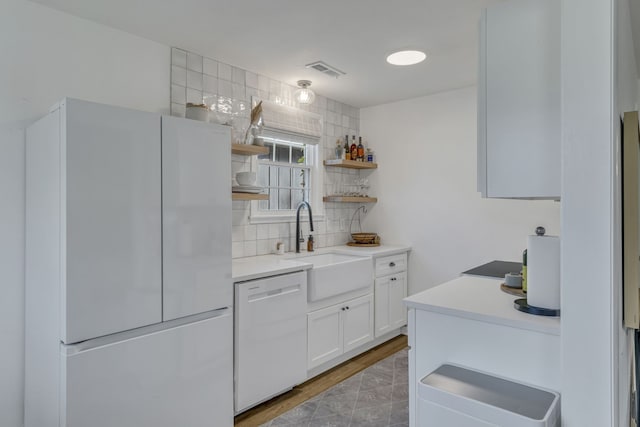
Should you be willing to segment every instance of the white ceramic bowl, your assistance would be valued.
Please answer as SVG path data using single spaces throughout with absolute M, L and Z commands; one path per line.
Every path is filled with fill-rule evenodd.
M 256 172 L 240 172 L 236 174 L 236 181 L 237 181 L 239 185 L 246 186 L 255 186 L 257 177 Z

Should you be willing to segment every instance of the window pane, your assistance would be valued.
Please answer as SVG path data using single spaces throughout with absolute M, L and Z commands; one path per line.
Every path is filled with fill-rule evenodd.
M 281 210 L 285 210 L 292 209 L 291 204 L 291 190 L 285 190 L 281 189 L 280 191 L 279 189 L 279 202 L 278 209 Z
M 278 202 L 277 198 L 278 194 L 278 190 L 274 189 L 269 189 L 269 210 L 277 210 L 278 208 Z
M 264 187 L 268 187 L 269 185 L 269 171 L 270 167 L 267 165 L 259 165 L 258 168 L 258 176 L 257 178 L 258 186 Z
M 309 182 L 309 176 L 308 169 L 294 169 L 292 187 L 297 188 L 302 188 L 302 184 L 304 181 L 305 185 L 305 188 L 309 188 L 310 183 Z M 304 175 L 304 180 L 303 177 L 303 173 Z
M 280 144 L 276 145 L 276 154 L 275 161 L 289 163 L 289 153 L 290 147 L 286 145 L 278 145 Z
M 292 163 L 303 163 L 304 161 L 304 151 L 305 153 L 304 147 L 292 147 Z
M 269 186 L 272 187 L 276 187 L 278 182 L 278 169 L 280 168 L 274 167 L 270 167 L 269 170 Z
M 267 154 L 260 155 L 259 154 L 258 159 L 268 160 L 272 160 L 273 158 L 273 153 L 274 147 L 273 143 L 266 142 L 264 146 L 269 148 L 269 153 Z
M 303 200 L 303 191 L 301 190 L 293 190 L 292 193 L 292 208 L 295 209 Z
M 290 187 L 291 185 L 291 172 L 292 172 L 291 168 L 287 167 L 278 167 L 278 182 L 277 186 L 280 187 Z

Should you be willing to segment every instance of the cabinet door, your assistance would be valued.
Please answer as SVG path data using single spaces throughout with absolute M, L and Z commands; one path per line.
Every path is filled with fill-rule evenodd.
M 376 338 L 390 331 L 390 313 L 389 309 L 391 276 L 387 276 L 380 278 L 376 278 L 375 283 L 375 336 Z
M 389 311 L 389 317 L 390 331 L 406 325 L 407 321 L 407 309 L 404 305 L 403 300 L 407 295 L 407 288 L 406 271 L 390 277 L 389 296 L 388 303 Z
M 312 312 L 308 314 L 308 369 L 311 369 L 340 355 L 343 353 L 343 336 L 342 315 L 345 305 L 341 304 Z
M 63 103 L 62 152 L 61 160 L 62 216 L 63 256 L 61 262 L 63 266 L 62 327 L 62 341 L 68 344 L 147 325 L 161 321 L 162 298 L 161 289 L 161 166 L 160 115 L 68 99 Z
M 231 278 L 231 152 L 229 128 L 187 119 L 171 117 L 162 117 L 162 160 L 163 262 L 163 321 L 207 311 L 232 306 L 233 288 Z
M 344 343 L 343 348 L 345 353 L 366 343 L 372 340 L 374 335 L 373 314 L 373 296 L 370 294 L 365 296 L 354 299 L 345 303 L 345 310 L 341 311 L 343 317 L 344 339 Z
M 483 196 L 499 198 L 539 198 L 556 199 L 560 197 L 560 21 L 560 2 L 553 0 L 522 0 L 500 3 L 488 8 L 483 16 L 481 27 L 479 98 L 478 172 L 485 173 L 486 187 L 479 181 L 479 189 L 486 189 Z

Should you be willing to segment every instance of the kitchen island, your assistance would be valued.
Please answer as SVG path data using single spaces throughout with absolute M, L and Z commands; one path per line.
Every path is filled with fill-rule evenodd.
M 518 298 L 499 290 L 502 280 L 476 277 L 461 277 L 409 297 L 403 300 L 409 309 L 408 319 L 409 339 L 409 363 L 410 425 L 415 426 L 421 425 L 418 415 L 419 400 L 418 385 L 421 379 L 445 363 L 460 365 L 518 381 L 560 392 L 561 375 L 560 362 L 560 318 L 530 315 L 516 310 L 512 301 Z

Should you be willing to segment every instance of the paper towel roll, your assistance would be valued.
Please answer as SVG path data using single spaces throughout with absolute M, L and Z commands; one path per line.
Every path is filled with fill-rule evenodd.
M 528 236 L 527 245 L 527 301 L 529 305 L 536 307 L 556 310 L 560 309 L 560 238 L 557 236 Z

